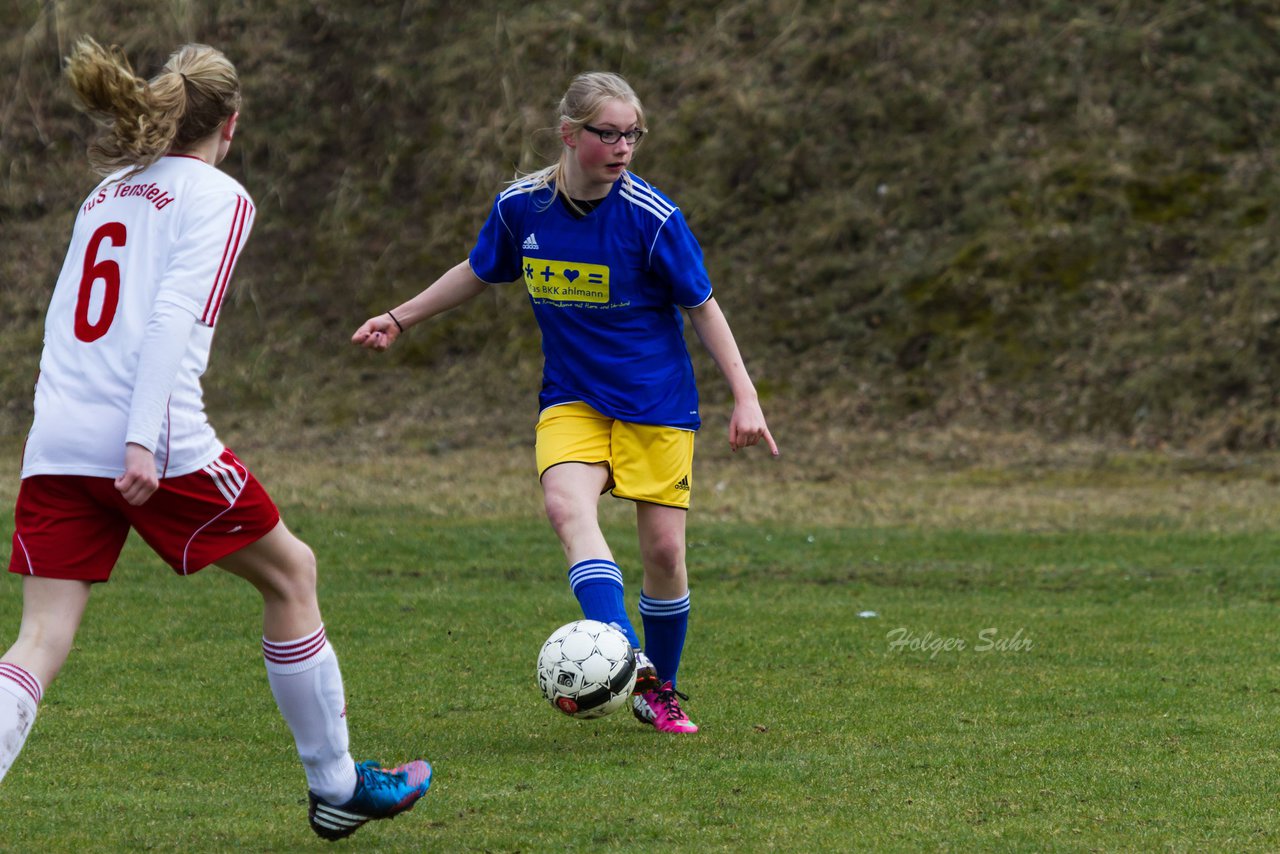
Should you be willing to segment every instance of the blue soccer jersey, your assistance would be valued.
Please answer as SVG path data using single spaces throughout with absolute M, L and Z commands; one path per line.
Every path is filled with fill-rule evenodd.
M 604 414 L 623 421 L 696 430 L 700 425 L 693 369 L 684 341 L 681 308 L 696 308 L 710 298 L 712 290 L 699 245 L 674 203 L 635 175 L 616 181 L 608 196 L 584 218 L 576 219 L 548 187 L 531 191 L 532 181 L 517 182 L 498 195 L 469 259 L 474 275 L 489 284 L 524 281 L 542 334 L 544 369 L 540 408 L 581 400 Z

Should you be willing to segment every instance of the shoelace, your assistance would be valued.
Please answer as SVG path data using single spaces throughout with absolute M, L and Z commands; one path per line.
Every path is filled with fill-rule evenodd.
M 361 777 L 367 789 L 380 789 L 394 786 L 407 779 L 407 772 L 393 772 L 382 769 L 381 765 L 375 762 L 361 763 Z
M 685 701 L 689 700 L 689 696 L 673 688 L 659 691 L 657 695 L 657 701 L 664 706 L 668 717 L 676 720 L 687 719 L 687 715 L 683 711 L 676 700 L 677 696 Z

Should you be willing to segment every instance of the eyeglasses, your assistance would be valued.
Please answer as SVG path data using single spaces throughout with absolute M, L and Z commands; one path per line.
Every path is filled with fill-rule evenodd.
M 645 130 L 635 129 L 626 132 L 610 129 L 601 129 L 588 125 L 584 125 L 583 129 L 597 135 L 604 144 L 609 145 L 617 143 L 620 139 L 624 139 L 633 147 L 639 144 L 646 132 Z

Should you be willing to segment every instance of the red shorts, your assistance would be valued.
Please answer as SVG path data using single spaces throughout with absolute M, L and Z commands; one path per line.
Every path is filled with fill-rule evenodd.
M 278 524 L 280 517 L 274 502 L 241 461 L 227 448 L 219 458 L 195 473 L 161 480 L 158 490 L 141 506 L 129 505 L 116 489 L 112 478 L 69 475 L 37 475 L 22 480 L 15 510 L 15 529 L 9 571 L 23 575 L 100 582 L 109 579 L 131 527 L 179 574 L 190 574 L 260 539 Z

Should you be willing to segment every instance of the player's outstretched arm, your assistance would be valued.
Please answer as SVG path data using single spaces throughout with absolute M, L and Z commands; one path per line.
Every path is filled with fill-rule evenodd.
M 701 305 L 687 311 L 688 315 L 696 333 L 726 378 L 734 396 L 735 403 L 729 426 L 729 440 L 732 451 L 764 441 L 773 456 L 779 456 L 779 449 L 769 431 L 755 388 L 745 367 L 731 330 L 726 319 L 712 297 Z
M 419 294 L 389 311 L 365 321 L 353 335 L 351 341 L 355 345 L 383 352 L 410 326 L 469 301 L 489 286 L 473 274 L 468 261 L 464 260 L 446 272 Z

